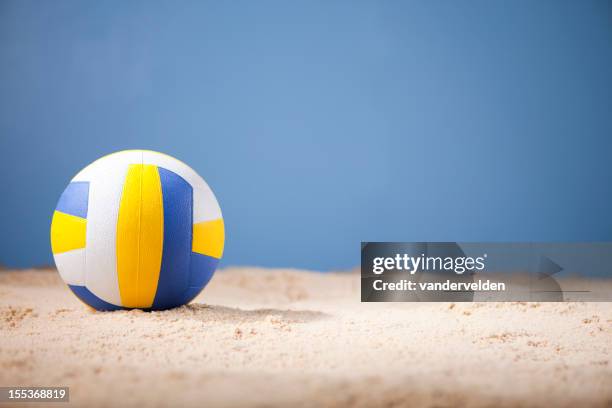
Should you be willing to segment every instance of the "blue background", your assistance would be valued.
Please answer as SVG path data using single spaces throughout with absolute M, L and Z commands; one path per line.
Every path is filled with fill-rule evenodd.
M 47 234 L 53 209 L 62 190 L 77 171 L 100 156 L 122 149 L 143 148 L 166 152 L 190 164 L 208 181 L 220 201 L 227 225 L 225 265 L 285 266 L 325 270 L 358 266 L 360 240 L 416 241 L 431 240 L 475 241 L 534 240 L 576 241 L 612 240 L 612 5 L 605 1 L 478 1 L 394 2 L 304 1 L 182 2 L 2 1 L 0 5 L 0 173 L 2 181 L 0 263 L 18 267 L 52 263 Z

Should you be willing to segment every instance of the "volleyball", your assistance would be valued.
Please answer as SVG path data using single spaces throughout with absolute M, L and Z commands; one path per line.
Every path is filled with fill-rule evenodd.
M 187 304 L 197 296 L 211 279 L 223 253 L 225 235 L 223 219 L 219 205 L 212 191 L 207 184 L 193 169 L 173 157 L 157 152 L 142 150 L 129 150 L 114 153 L 99 159 L 87 166 L 74 177 L 59 198 L 51 223 L 51 247 L 55 263 L 63 280 L 80 300 L 97 310 L 143 309 L 148 310 L 163 310 Z

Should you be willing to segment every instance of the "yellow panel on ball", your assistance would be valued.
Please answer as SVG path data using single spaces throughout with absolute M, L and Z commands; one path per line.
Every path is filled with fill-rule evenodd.
M 86 219 L 76 216 L 64 213 L 59 211 L 55 211 L 52 221 L 51 230 L 51 239 L 52 253 L 57 254 L 77 249 L 84 248 L 86 243 L 86 229 L 87 223 Z
M 163 207 L 160 181 L 156 166 L 136 164 L 129 167 L 124 186 L 119 211 L 117 225 L 117 273 L 122 306 L 130 308 L 150 308 L 153 304 L 160 272 L 163 244 Z

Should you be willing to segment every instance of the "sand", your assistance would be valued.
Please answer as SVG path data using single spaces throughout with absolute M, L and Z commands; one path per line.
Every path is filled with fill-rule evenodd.
M 322 274 L 291 270 L 268 270 L 253 268 L 232 268 L 219 271 L 201 295 L 191 305 L 164 312 L 123 311 L 102 313 L 90 311 L 69 292 L 55 271 L 0 271 L 0 386 L 70 386 L 71 406 L 94 407 L 127 406 L 133 407 L 300 406 L 612 406 L 612 303 L 359 303 L 359 275 L 355 273 Z

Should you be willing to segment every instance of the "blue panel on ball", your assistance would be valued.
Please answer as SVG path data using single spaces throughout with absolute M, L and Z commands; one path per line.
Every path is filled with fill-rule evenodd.
M 68 285 L 74 294 L 82 301 L 88 305 L 100 311 L 110 311 L 123 310 L 124 308 L 114 305 L 103 300 L 93 294 L 90 290 L 83 286 L 72 285 Z
M 212 277 L 219 263 L 219 259 L 198 253 L 192 252 L 191 257 L 190 274 L 191 272 L 190 281 L 190 286 L 186 292 L 183 299 L 184 304 L 188 303 L 196 297 L 208 283 Z
M 190 285 L 190 263 L 192 243 L 193 215 L 193 188 L 181 177 L 166 169 L 158 167 L 162 191 L 164 223 L 163 249 L 161 267 L 157 289 L 152 309 L 156 310 L 172 308 L 183 304 L 184 294 Z
M 88 204 L 89 182 L 70 182 L 60 197 L 55 210 L 68 214 L 83 218 L 87 218 Z
M 194 287 L 203 288 L 210 281 L 219 262 L 219 259 L 198 253 L 193 252 L 191 253 L 190 278 L 190 287 Z

